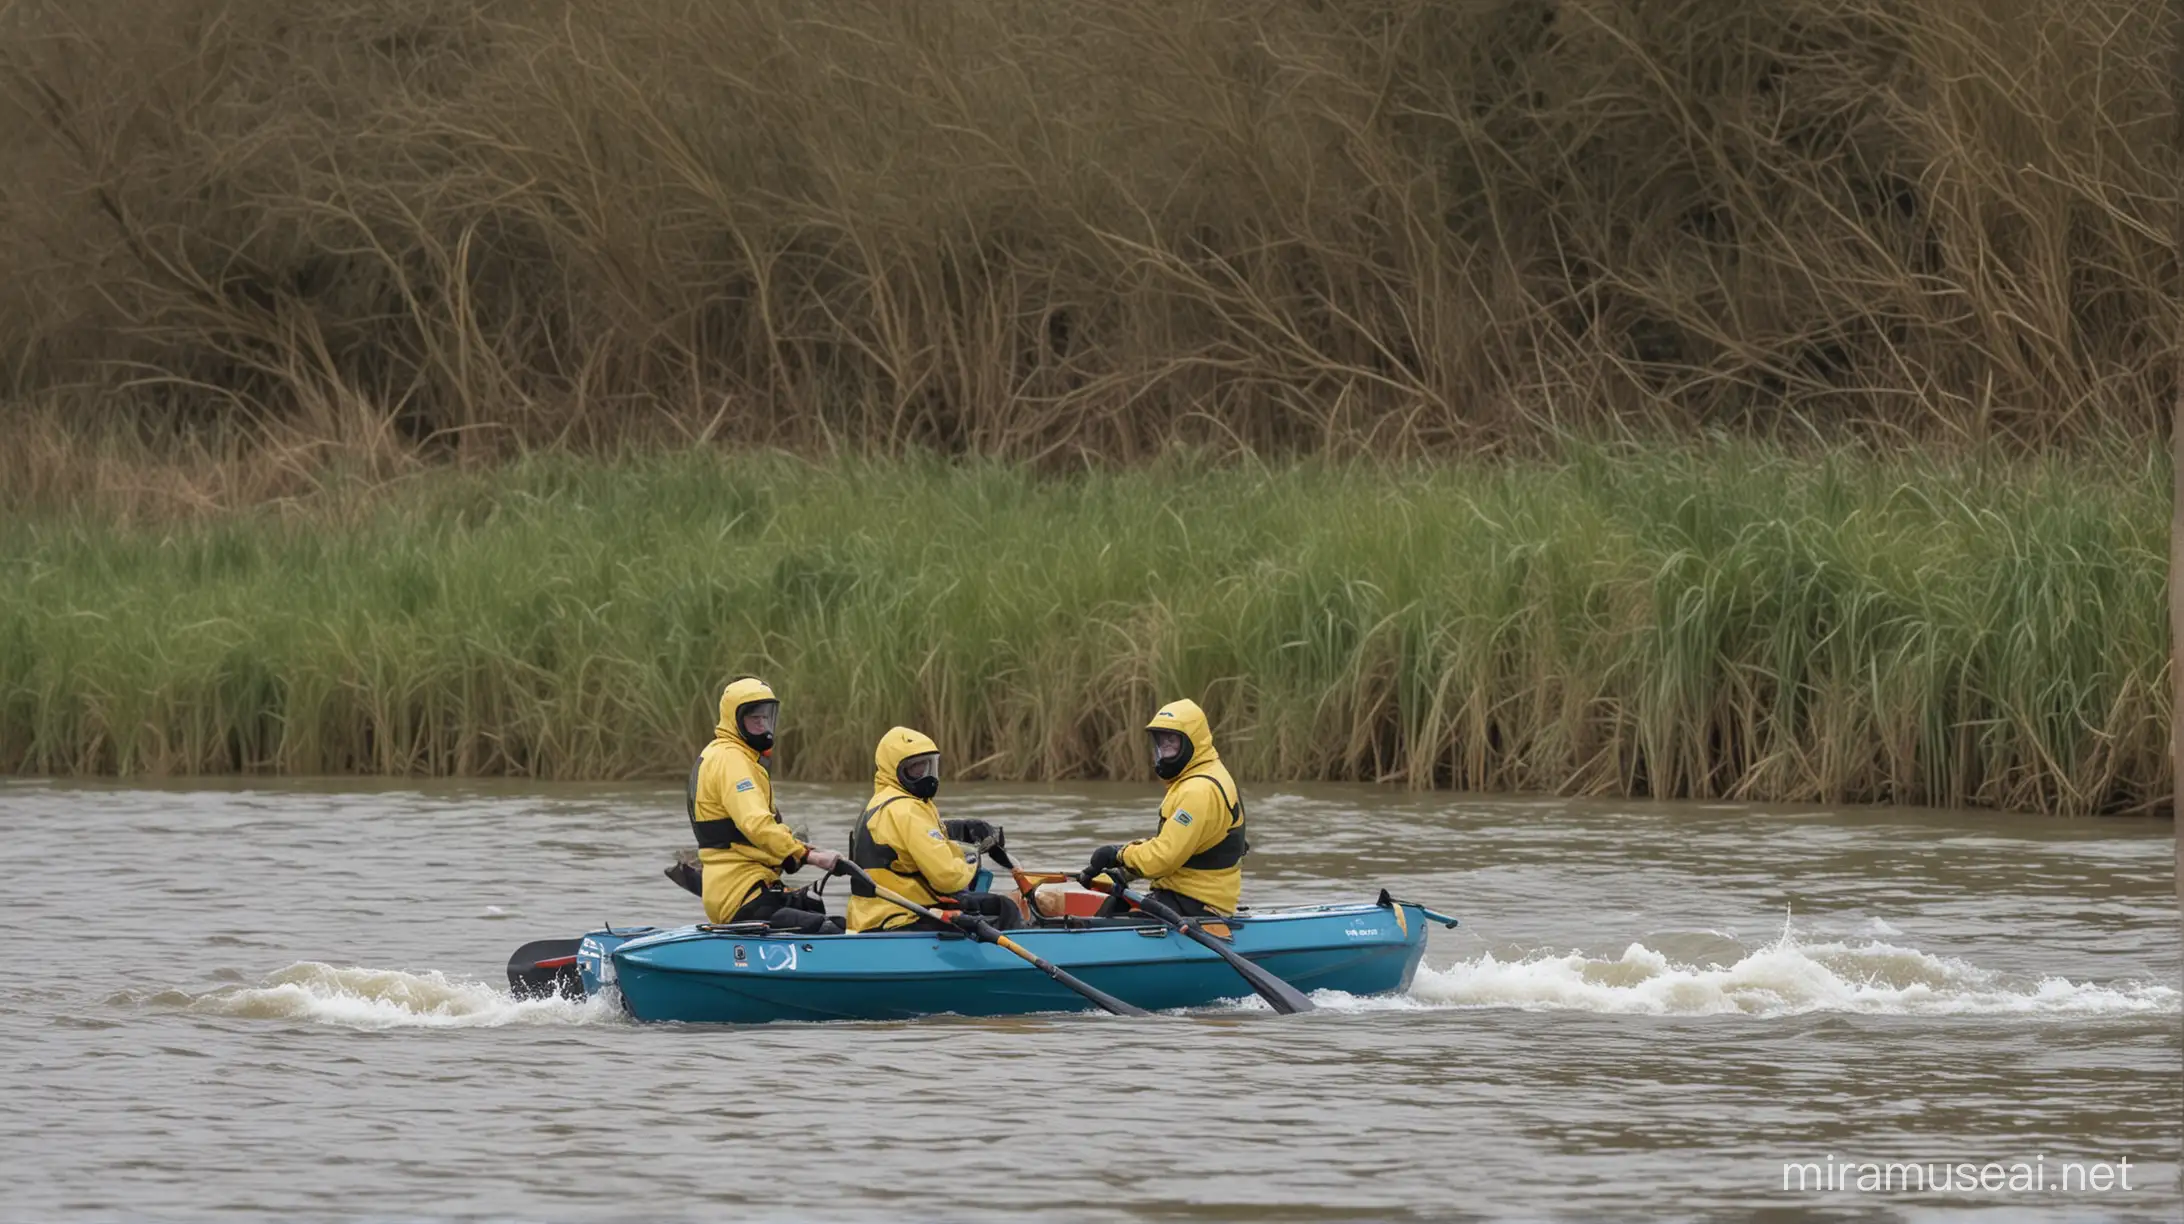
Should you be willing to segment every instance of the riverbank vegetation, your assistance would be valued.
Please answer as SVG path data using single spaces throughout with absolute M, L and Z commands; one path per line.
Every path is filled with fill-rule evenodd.
M 223 444 L 290 446 L 390 433 L 449 456 L 714 438 L 818 451 L 975 453 L 1064 466 L 1146 458 L 1176 440 L 1268 455 L 1462 453 L 1573 432 L 1685 435 L 1708 429 L 2039 450 L 2102 434 L 2161 435 L 2176 385 L 2174 14 L 2162 0 L 1302 0 L 752 0 L 731 4 L 669 0 L 8 0 L 0 5 L 0 404 L 10 425 L 116 423 L 161 445 L 211 431 Z M 0 476 L 45 478 L 11 451 Z
M 1141 774 L 1137 727 L 1157 699 L 1201 695 L 1247 774 L 1483 788 L 2116 811 L 2169 803 L 2162 599 L 2167 419 L 2179 386 L 2175 15 L 2162 0 L 749 0 L 0 0 L 0 769 L 37 772 L 451 772 L 583 777 L 677 774 L 725 674 L 760 669 L 789 693 L 788 773 L 860 778 L 876 731 L 903 718 L 940 736 L 960 777 Z
M 788 777 L 862 779 L 878 732 L 900 720 L 935 734 L 956 778 L 1144 777 L 1143 722 L 1158 702 L 1187 693 L 1209 705 L 1230 762 L 1250 779 L 1365 779 L 1486 790 L 1972 805 L 2087 813 L 2167 802 L 2166 463 L 2153 458 L 1948 459 L 1718 445 L 1571 448 L 1551 462 L 1458 461 L 1419 466 L 1219 463 L 1182 453 L 1137 468 L 1042 478 L 1017 465 L 926 459 L 830 462 L 686 452 L 611 463 L 552 455 L 468 472 L 443 467 L 188 521 L 57 510 L 0 523 L 0 763 L 9 772 L 500 773 L 558 777 L 680 776 L 726 676 L 756 670 L 784 692 Z

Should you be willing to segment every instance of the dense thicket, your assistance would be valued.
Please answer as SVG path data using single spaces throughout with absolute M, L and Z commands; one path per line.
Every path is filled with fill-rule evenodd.
M 688 436 L 785 445 L 1131 459 L 1179 438 L 1258 450 L 1422 453 L 1521 440 L 1546 430 L 1734 428 L 2052 445 L 2097 432 L 2158 435 L 2176 386 L 2176 167 L 2167 71 L 2174 28 L 2162 0 L 1245 0 L 618 0 L 0 0 L 0 409 L 22 420 L 238 427 L 251 438 L 366 438 L 467 449 Z

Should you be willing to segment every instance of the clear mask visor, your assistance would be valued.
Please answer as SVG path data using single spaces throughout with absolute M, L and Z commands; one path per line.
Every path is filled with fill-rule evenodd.
M 1152 730 L 1150 734 L 1155 765 L 1164 765 L 1182 758 L 1188 749 L 1188 740 L 1184 735 L 1178 732 L 1166 730 Z
M 759 736 L 774 734 L 777 725 L 779 702 L 771 700 L 747 704 L 742 710 L 740 716 L 741 729 L 746 735 Z

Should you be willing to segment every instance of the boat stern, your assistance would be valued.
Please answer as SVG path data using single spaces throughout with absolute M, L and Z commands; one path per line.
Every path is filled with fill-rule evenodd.
M 618 929 L 609 928 L 587 933 L 577 944 L 575 967 L 585 995 L 591 997 L 616 984 L 616 971 L 612 955 L 616 949 L 633 940 L 659 932 L 662 928 L 648 927 Z

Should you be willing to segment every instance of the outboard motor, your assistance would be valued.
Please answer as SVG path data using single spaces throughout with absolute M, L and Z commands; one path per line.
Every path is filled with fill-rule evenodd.
M 522 945 L 512 956 L 507 967 L 511 993 L 518 999 L 561 997 L 577 1000 L 584 999 L 585 993 L 577 966 L 577 953 L 582 938 L 536 940 Z

